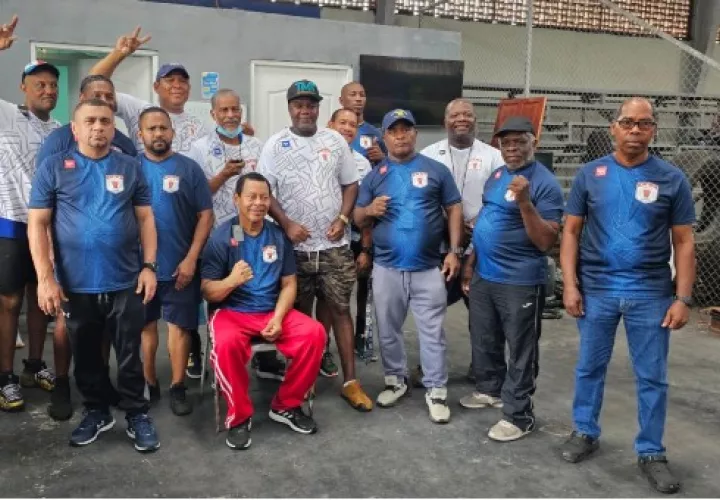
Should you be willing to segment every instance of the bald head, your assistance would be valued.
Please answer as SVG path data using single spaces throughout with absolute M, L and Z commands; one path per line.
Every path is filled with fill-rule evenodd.
M 339 100 L 341 106 L 346 109 L 350 109 L 357 114 L 359 124 L 363 122 L 363 115 L 366 102 L 366 95 L 365 90 L 362 84 L 358 82 L 351 82 L 344 85 L 341 90 L 341 94 Z
M 472 110 L 474 116 L 474 107 L 472 103 L 468 100 L 464 98 L 456 98 L 448 103 L 445 109 L 445 118 L 451 113 L 451 111 L 459 107 L 464 108 L 468 108 Z
M 459 98 L 453 100 L 446 106 L 444 124 L 448 134 L 448 139 L 451 145 L 457 148 L 462 149 L 472 146 L 475 138 L 475 133 L 476 117 L 474 107 L 472 103 L 465 99 Z
M 617 111 L 615 116 L 615 120 L 621 119 L 630 108 L 634 112 L 640 112 L 649 113 L 654 120 L 655 118 L 655 112 L 654 107 L 648 99 L 641 97 L 630 97 L 622 102 Z
M 634 97 L 624 101 L 617 111 L 616 118 L 611 126 L 611 133 L 615 141 L 615 155 L 619 162 L 628 167 L 640 164 L 647 159 L 649 152 L 649 145 L 653 139 L 656 129 L 656 121 L 653 106 L 646 98 Z

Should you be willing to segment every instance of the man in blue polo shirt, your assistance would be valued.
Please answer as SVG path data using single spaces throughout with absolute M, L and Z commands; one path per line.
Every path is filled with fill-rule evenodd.
M 339 100 L 340 104 L 343 108 L 352 110 L 356 114 L 358 123 L 356 135 L 350 144 L 350 147 L 362 155 L 371 162 L 372 165 L 376 165 L 384 159 L 387 153 L 387 150 L 383 140 L 382 132 L 374 126 L 364 121 L 364 111 L 367 101 L 367 97 L 363 85 L 358 82 L 350 82 L 342 87 Z
M 161 317 L 168 323 L 168 347 L 172 370 L 172 379 L 170 387 L 170 406 L 174 414 L 180 416 L 192 413 L 192 406 L 186 395 L 184 380 L 190 349 L 190 331 L 198 329 L 198 304 L 200 300 L 200 285 L 196 270 L 197 262 L 213 225 L 212 198 L 208 182 L 200 166 L 188 157 L 172 151 L 173 132 L 171 118 L 163 108 L 151 107 L 141 111 L 138 124 L 145 151 L 141 158 L 142 170 L 152 194 L 152 208 L 158 233 L 162 235 L 158 242 L 158 287 L 156 295 L 147 308 L 142 340 L 145 378 L 148 384 L 151 402 L 161 398 L 155 364 L 158 345 L 158 331 L 157 322 Z
M 229 408 L 225 423 L 228 430 L 226 445 L 235 450 L 247 449 L 251 443 L 250 435 L 253 407 L 248 393 L 249 379 L 246 366 L 250 358 L 252 338 L 257 337 L 276 344 L 278 350 L 290 361 L 287 372 L 270 406 L 269 418 L 303 434 L 312 434 L 318 430 L 314 420 L 301 411 L 302 402 L 317 378 L 324 350 L 326 334 L 321 324 L 293 308 L 297 292 L 296 266 L 293 245 L 279 226 L 265 220 L 271 205 L 271 184 L 259 173 L 251 172 L 239 177 L 234 198 L 240 216 L 228 220 L 214 230 L 203 252 L 202 267 L 202 290 L 207 301 L 220 309 L 211 316 L 210 326 L 214 344 L 212 355 L 217 381 Z
M 382 124 L 389 157 L 363 179 L 354 214 L 355 222 L 360 229 L 373 226 L 374 264 L 372 277 L 375 287 L 374 301 L 381 354 L 385 375 L 385 390 L 378 395 L 377 404 L 382 407 L 392 406 L 407 393 L 407 361 L 402 334 L 402 328 L 409 307 L 413 313 L 418 331 L 423 378 L 430 418 L 434 423 L 447 423 L 451 417 L 447 401 L 447 386 L 446 344 L 443 323 L 447 307 L 445 282 L 457 276 L 463 251 L 460 246 L 463 235 L 462 201 L 450 171 L 443 165 L 415 152 L 417 134 L 414 117 L 409 111 L 397 109 L 386 114 Z M 445 260 L 441 263 L 440 245 L 444 238 L 446 223 L 443 211 L 447 213 L 451 247 Z
M 536 141 L 532 125 L 527 118 L 516 116 L 507 119 L 497 132 L 501 152 L 505 165 L 495 170 L 485 184 L 481 209 L 476 220 L 472 240 L 474 249 L 464 266 L 464 289 L 469 292 L 470 328 L 476 386 L 475 392 L 461 399 L 460 404 L 467 408 L 503 408 L 503 417 L 490 429 L 488 436 L 495 441 L 514 441 L 534 430 L 535 420 L 531 396 L 535 389 L 539 345 L 538 341 L 547 268 L 546 252 L 556 243 L 563 210 L 562 188 L 547 168 L 534 159 Z M 506 343 L 508 350 L 508 363 L 505 357 Z
M 567 312 L 577 318 L 580 337 L 573 407 L 573 433 L 561 450 L 563 459 L 578 463 L 597 449 L 600 432 L 599 419 L 603 397 L 605 377 L 619 321 L 623 317 L 631 360 L 637 383 L 639 432 L 634 443 L 639 466 L 653 487 L 663 493 L 677 492 L 681 484 L 668 469 L 663 440 L 667 403 L 667 364 L 671 329 L 680 329 L 687 323 L 695 274 L 695 262 L 693 228 L 695 213 L 691 189 L 685 175 L 676 167 L 650 154 L 647 148 L 657 130 L 653 107 L 645 98 L 630 98 L 621 106 L 610 129 L 616 143 L 614 153 L 585 165 L 575 178 L 566 209 L 567 215 L 562 241 L 561 260 L 564 283 L 564 301 Z M 676 273 L 674 291 L 670 270 L 671 249 L 673 249 Z
M 156 233 L 149 190 L 135 159 L 110 150 L 114 127 L 113 109 L 101 100 L 82 101 L 73 112 L 73 132 L 78 140 L 77 149 L 70 153 L 61 153 L 47 158 L 38 169 L 32 183 L 28 232 L 31 253 L 38 275 L 38 299 L 41 309 L 47 314 L 64 314 L 75 364 L 76 383 L 85 400 L 85 416 L 70 437 L 70 445 L 82 446 L 92 443 L 99 434 L 114 427 L 115 421 L 109 409 L 106 365 L 102 355 L 103 332 L 109 331 L 117 358 L 118 374 L 119 407 L 126 411 L 127 433 L 138 451 L 153 451 L 160 447 L 156 432 L 148 416 L 140 349 L 145 304 L 153 298 L 156 286 Z M 53 237 L 54 265 L 50 258 L 48 230 Z M 143 261 L 141 259 L 138 242 L 142 245 Z
M 72 415 L 72 408 L 70 394 L 69 373 L 71 358 L 70 348 L 63 316 L 59 316 L 55 319 L 54 340 L 54 356 L 56 374 L 55 387 L 51 394 L 51 402 L 48 408 L 48 415 L 57 420 L 68 420 Z M 84 78 L 81 83 L 79 101 L 98 99 L 109 104 L 115 113 L 117 109 L 115 90 L 112 80 L 100 75 L 93 75 Z M 77 146 L 71 128 L 71 124 L 67 124 L 53 131 L 47 138 L 38 152 L 36 163 L 38 167 L 46 158 L 59 153 L 69 153 Z M 137 151 L 133 142 L 120 131 L 116 130 L 112 142 L 112 149 L 133 157 L 137 155 Z M 109 341 L 104 347 L 105 351 L 104 356 L 107 360 L 109 356 Z

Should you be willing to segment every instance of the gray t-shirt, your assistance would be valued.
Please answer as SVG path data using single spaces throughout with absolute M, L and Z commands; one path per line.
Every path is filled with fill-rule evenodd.
M 356 162 L 346 141 L 337 131 L 321 127 L 312 137 L 302 137 L 294 134 L 287 128 L 272 136 L 265 144 L 259 159 L 258 171 L 269 180 L 275 197 L 288 217 L 295 222 L 306 226 L 310 232 L 310 237 L 306 241 L 295 245 L 295 251 L 316 251 L 349 245 L 348 232 L 340 241 L 332 242 L 327 239 L 326 234 L 332 223 L 339 216 L 342 203 L 342 192 L 341 187 L 356 183 L 359 178 Z

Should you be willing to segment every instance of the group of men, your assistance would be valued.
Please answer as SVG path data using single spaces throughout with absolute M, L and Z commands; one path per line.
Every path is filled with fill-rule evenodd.
M 192 412 L 184 378 L 199 369 L 199 341 L 195 340 L 203 297 L 209 306 L 213 364 L 218 387 L 228 404 L 226 445 L 236 450 L 250 447 L 253 410 L 246 367 L 254 337 L 275 344 L 285 362 L 272 353 L 253 361 L 258 373 L 283 381 L 270 407 L 269 418 L 305 435 L 315 433 L 318 424 L 300 408 L 318 375 L 335 376 L 339 372 L 327 347 L 333 330 L 343 375 L 341 395 L 356 411 L 372 411 L 373 402 L 356 379 L 355 355 L 372 360 L 372 327 L 364 312 L 371 296 L 386 387 L 374 398 L 379 407 L 392 407 L 409 394 L 409 375 L 402 329 L 409 308 L 415 317 L 420 345 L 420 375 L 430 419 L 437 424 L 450 421 L 446 337 L 443 325 L 448 305 L 464 295 L 469 312 L 474 391 L 459 400 L 466 409 L 503 409 L 487 436 L 496 441 L 514 441 L 535 430 L 533 399 L 539 370 L 539 341 L 548 251 L 557 243 L 564 211 L 566 216 L 561 249 L 565 307 L 578 320 L 580 343 L 573 414 L 574 431 L 560 452 L 570 463 L 584 459 L 598 448 L 599 418 L 605 375 L 619 318 L 623 316 L 638 384 L 639 426 L 636 448 L 640 467 L 659 492 L 674 492 L 680 485 L 668 469 L 662 442 L 667 402 L 668 332 L 686 324 L 694 276 L 693 203 L 688 181 L 678 169 L 648 154 L 656 124 L 652 105 L 642 98 L 629 99 L 620 107 L 610 129 L 616 144 L 614 153 L 584 165 L 574 182 L 567 206 L 553 173 L 534 158 L 538 132 L 524 116 L 509 117 L 496 132 L 499 150 L 476 139 L 474 105 L 460 98 L 448 103 L 444 117 L 448 138 L 416 152 L 417 126 L 411 110 L 388 111 L 379 130 L 364 122 L 365 91 L 360 83 L 347 83 L 327 128 L 317 124 L 322 96 L 313 81 L 294 82 L 286 92 L 291 125 L 261 143 L 242 122 L 240 99 L 233 90 L 222 89 L 212 98 L 213 131 L 183 109 L 190 91 L 190 74 L 179 64 L 162 65 L 156 77 L 157 107 L 115 92 L 110 76 L 122 61 L 149 40 L 137 31 L 119 39 L 114 50 L 94 67 L 83 82 L 71 125 L 62 127 L 49 116 L 57 100 L 57 68 L 40 60 L 27 65 L 22 73 L 23 107 L 0 101 L 0 183 L 3 199 L 0 215 L 0 409 L 15 410 L 23 407 L 19 384 L 53 390 L 50 415 L 62 421 L 72 415 L 68 374 L 72 354 L 76 383 L 84 399 L 85 415 L 69 440 L 76 447 L 88 444 L 115 425 L 110 406 L 125 410 L 130 437 L 139 451 L 156 451 L 160 441 L 147 409 L 161 394 L 155 365 L 160 317 L 167 322 L 171 367 L 170 406 L 177 416 Z M 26 295 L 30 354 L 20 379 L 13 374 L 13 350 L 20 308 Z M 48 316 L 55 316 L 55 376 L 41 359 Z M 17 20 L 0 27 L 0 51 L 12 46 Z M 108 363 L 110 345 L 118 358 L 117 388 L 110 381 Z M 358 281 L 358 319 L 353 326 L 349 300 Z M 115 115 L 126 121 L 129 138 L 114 130 Z M 674 290 L 668 265 L 673 248 L 676 271 Z

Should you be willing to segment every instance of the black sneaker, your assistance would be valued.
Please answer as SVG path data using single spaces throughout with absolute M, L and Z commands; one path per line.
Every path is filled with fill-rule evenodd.
M 227 434 L 226 443 L 228 447 L 234 450 L 244 450 L 249 448 L 252 442 L 250 434 L 252 423 L 250 418 L 243 423 L 229 429 Z
M 191 339 L 191 351 L 188 360 L 188 364 L 186 370 L 186 376 L 191 379 L 200 379 L 202 375 L 202 359 L 201 342 L 199 333 L 195 330 L 190 331 Z
M 50 403 L 47 408 L 47 412 L 50 417 L 57 421 L 64 421 L 70 419 L 73 414 L 73 410 L 71 400 L 69 377 L 56 377 L 55 386 L 50 397 Z
M 563 459 L 571 463 L 577 463 L 585 459 L 599 448 L 599 443 L 598 439 L 573 431 L 568 439 L 560 448 L 560 454 Z
M 186 388 L 183 384 L 178 384 L 170 387 L 169 393 L 170 395 L 170 406 L 173 413 L 178 416 L 184 416 L 193 412 L 193 404 L 187 399 Z
M 269 413 L 270 419 L 286 425 L 296 432 L 303 434 L 313 434 L 317 432 L 317 425 L 313 419 L 303 413 L 300 407 L 286 410 L 279 410 L 271 409 Z
M 258 378 L 280 381 L 284 381 L 286 369 L 286 366 L 284 362 L 278 358 L 275 352 L 260 352 L 253 357 L 252 364 Z
M 146 382 L 148 394 L 148 399 L 151 406 L 155 405 L 161 398 L 161 391 L 159 385 L 159 380 L 154 385 Z
M 339 371 L 337 366 L 331 353 L 326 351 L 323 355 L 320 370 L 320 374 L 324 377 L 330 378 L 337 377 Z
M 142 413 L 138 414 L 125 416 L 128 426 L 126 432 L 129 438 L 133 440 L 135 449 L 141 452 L 153 452 L 159 448 L 160 444 L 158 436 L 151 418 L 146 414 Z
M 84 417 L 76 429 L 71 434 L 69 442 L 71 446 L 84 446 L 93 443 L 101 433 L 111 429 L 115 423 L 114 417 L 107 411 L 96 409 L 86 409 L 84 413 Z
M 665 456 L 661 455 L 655 456 L 646 456 L 638 458 L 638 465 L 647 478 L 651 486 L 659 492 L 668 494 L 678 492 L 681 485 L 680 481 L 673 475 L 668 466 L 668 462 Z

